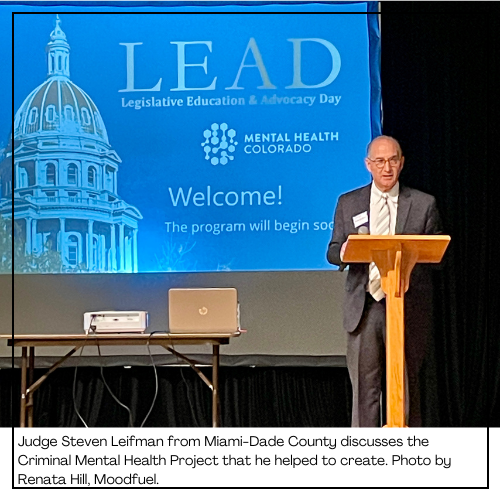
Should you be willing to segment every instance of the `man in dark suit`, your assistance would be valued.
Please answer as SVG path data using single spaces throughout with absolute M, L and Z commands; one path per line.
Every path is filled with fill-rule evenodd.
M 333 234 L 328 248 L 327 257 L 329 262 L 340 266 L 342 271 L 348 264 L 342 261 L 348 234 L 358 234 L 363 225 L 370 234 L 438 234 L 442 232 L 439 214 L 433 197 L 420 191 L 401 185 L 398 180 L 405 161 L 399 143 L 391 137 L 381 136 L 376 138 L 369 144 L 365 164 L 372 176 L 372 184 L 342 195 L 339 199 L 335 213 Z M 353 390 L 352 427 L 373 427 L 379 425 L 380 399 L 385 363 L 385 296 L 380 287 L 380 276 L 377 267 L 373 264 L 350 264 L 345 287 L 344 312 L 344 327 L 348 333 L 347 354 L 347 363 Z M 431 271 L 429 265 L 416 265 L 411 275 L 409 289 L 405 296 L 405 358 L 407 398 L 407 420 L 409 426 L 421 426 L 419 378 L 419 373 L 425 353 L 426 339 L 432 327 L 432 292 Z

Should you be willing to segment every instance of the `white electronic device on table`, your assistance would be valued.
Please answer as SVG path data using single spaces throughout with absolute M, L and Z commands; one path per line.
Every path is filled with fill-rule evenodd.
M 86 335 L 90 332 L 99 333 L 144 333 L 149 323 L 149 316 L 147 311 L 99 311 L 97 312 L 88 312 L 84 313 L 84 328 Z

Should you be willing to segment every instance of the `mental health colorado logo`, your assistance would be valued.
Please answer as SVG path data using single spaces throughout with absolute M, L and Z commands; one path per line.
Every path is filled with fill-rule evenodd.
M 219 124 L 213 123 L 210 128 L 206 129 L 203 133 L 205 140 L 201 145 L 205 153 L 205 159 L 215 166 L 219 164 L 226 165 L 230 160 L 234 160 L 234 155 L 230 154 L 235 152 L 236 147 L 238 143 L 235 139 L 236 133 L 235 129 L 230 129 L 226 123 Z

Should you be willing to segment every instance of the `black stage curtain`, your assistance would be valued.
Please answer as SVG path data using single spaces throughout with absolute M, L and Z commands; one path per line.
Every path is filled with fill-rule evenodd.
M 221 367 L 219 384 L 221 424 L 228 427 L 350 427 L 352 391 L 346 367 L 327 368 L 323 367 Z M 82 367 L 74 368 L 59 368 L 45 381 L 35 395 L 34 425 L 38 427 L 79 427 L 83 425 L 76 412 L 75 407 L 89 427 L 125 427 L 129 425 L 129 413 L 113 399 L 105 385 L 99 367 Z M 211 391 L 191 368 L 187 367 L 158 367 L 158 397 L 144 427 L 211 427 Z M 103 369 L 104 379 L 115 396 L 131 409 L 133 426 L 140 426 L 148 413 L 156 390 L 153 367 L 112 367 Z M 19 369 L 2 369 L 0 373 L 0 400 L 6 404 L 0 404 L 0 427 L 19 425 L 20 392 Z M 440 425 L 434 391 L 423 385 L 422 413 L 424 426 L 434 427 Z M 34 375 L 36 381 L 47 369 L 35 369 Z M 210 379 L 210 368 L 206 374 Z
M 219 384 L 221 424 L 226 427 L 349 427 L 351 390 L 346 368 L 281 368 L 221 367 Z M 75 368 L 60 368 L 47 379 L 35 395 L 34 423 L 39 427 L 79 427 L 84 426 L 74 409 L 74 404 L 89 427 L 128 427 L 130 415 L 110 395 L 101 377 L 100 369 L 95 367 L 79 367 L 76 373 L 75 398 L 73 398 L 73 386 L 75 378 Z M 211 391 L 191 368 L 158 367 L 158 397 L 144 427 L 211 427 Z M 103 369 L 106 382 L 117 398 L 131 409 L 133 426 L 140 426 L 147 414 L 153 400 L 155 389 L 154 371 L 151 367 L 114 368 Z M 0 400 L 6 401 L 13 399 L 13 426 L 19 425 L 19 399 L 20 385 L 18 369 L 0 370 Z M 0 406 L 0 426 L 11 426 L 11 416 L 6 403 Z M 46 370 L 35 370 L 36 379 Z
M 436 274 L 435 315 L 434 341 L 430 347 L 428 363 L 433 366 L 422 373 L 428 394 L 433 394 L 440 426 L 500 426 L 500 339 L 487 329 L 488 300 L 494 305 L 487 286 L 492 272 L 492 241 L 488 237 L 498 225 L 488 204 L 492 181 L 493 162 L 497 164 L 498 140 L 493 134 L 494 105 L 498 86 L 494 85 L 493 76 L 498 57 L 498 20 L 496 3 L 468 2 L 382 2 L 382 65 L 383 129 L 385 134 L 395 136 L 401 143 L 406 159 L 400 181 L 436 196 L 446 231 L 452 239 L 443 271 Z

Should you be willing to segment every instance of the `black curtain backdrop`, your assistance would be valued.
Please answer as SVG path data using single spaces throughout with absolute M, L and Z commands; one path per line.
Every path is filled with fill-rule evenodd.
M 348 427 L 350 422 L 351 392 L 347 371 L 343 368 L 256 368 L 249 367 L 229 368 L 221 367 L 219 385 L 221 405 L 220 410 L 222 426 L 230 427 Z M 130 414 L 114 400 L 105 386 L 98 367 L 79 367 L 76 372 L 76 381 L 74 394 L 75 368 L 61 368 L 55 371 L 35 395 L 34 423 L 38 427 L 83 427 L 82 423 L 74 409 L 75 405 L 88 427 L 128 427 Z M 211 391 L 191 368 L 158 367 L 158 393 L 155 405 L 143 427 L 211 427 Z M 152 367 L 103 368 L 104 377 L 113 394 L 131 410 L 133 426 L 138 428 L 146 417 L 153 401 L 155 390 L 155 379 Z M 13 426 L 19 426 L 19 399 L 20 383 L 19 370 L 0 370 L 1 401 L 13 400 Z M 3 403 L 0 407 L 0 425 L 10 425 L 9 405 Z M 35 370 L 35 379 L 43 374 L 45 370 Z
M 453 238 L 443 269 L 435 273 L 435 331 L 421 375 L 423 423 L 427 426 L 500 426 L 500 335 L 487 314 L 500 306 L 488 284 L 497 281 L 498 270 L 493 266 L 494 240 L 487 235 L 497 233 L 498 219 L 489 203 L 493 181 L 493 164 L 498 163 L 499 147 L 496 130 L 498 84 L 493 79 L 498 59 L 499 26 L 496 2 L 382 2 L 382 82 L 384 133 L 396 137 L 401 143 L 406 160 L 400 181 L 436 196 L 444 222 L 445 230 Z M 349 426 L 350 390 L 346 368 L 223 368 L 221 375 L 221 403 L 223 426 Z M 160 386 L 158 401 L 146 426 L 210 426 L 210 393 L 192 370 L 177 368 L 163 368 L 159 370 Z M 73 426 L 81 425 L 74 412 L 72 396 L 73 368 L 56 371 L 41 388 L 36 400 L 35 423 L 40 426 Z M 91 426 L 126 426 L 128 415 L 108 395 L 96 368 L 79 368 L 77 384 L 77 403 Z M 105 370 L 106 378 L 119 397 L 132 406 L 137 426 L 146 413 L 154 388 L 152 368 L 110 368 Z M 0 370 L 0 425 L 12 425 L 12 415 L 4 401 L 13 400 L 13 425 L 18 423 L 19 370 Z
M 498 60 L 498 22 L 496 2 L 382 2 L 382 84 L 384 133 L 399 138 L 407 161 L 400 181 L 436 196 L 446 231 L 452 238 L 444 269 L 436 275 L 434 343 L 430 346 L 426 368 L 422 374 L 424 386 L 432 397 L 440 426 L 500 426 L 500 339 L 488 329 L 487 317 L 493 242 L 488 237 L 498 224 L 488 206 L 492 167 L 498 148 L 498 139 L 493 139 L 493 105 L 498 99 L 492 76 Z

